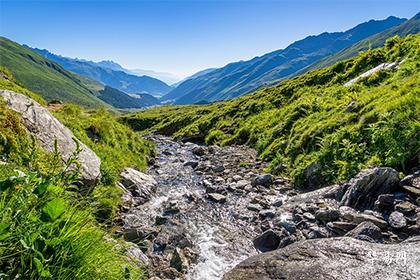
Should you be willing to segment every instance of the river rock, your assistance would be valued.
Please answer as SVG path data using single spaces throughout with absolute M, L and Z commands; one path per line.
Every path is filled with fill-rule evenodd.
M 132 168 L 125 168 L 120 174 L 121 179 L 120 183 L 128 190 L 129 190 L 138 201 L 139 205 L 149 201 L 156 187 L 157 183 L 155 179 L 150 175 L 141 172 Z
M 407 223 L 406 219 L 402 213 L 397 211 L 395 211 L 391 213 L 389 217 L 388 222 L 390 226 L 396 229 L 400 229 L 406 227 Z
M 407 201 L 403 201 L 405 202 L 397 203 L 399 204 L 395 205 L 395 210 L 400 212 L 404 214 L 408 214 L 413 213 L 416 209 L 417 207 L 411 203 Z
M 197 146 L 192 149 L 192 153 L 198 156 L 202 156 L 206 153 L 206 149 L 202 146 Z
M 23 123 L 29 132 L 33 133 L 37 139 L 41 147 L 48 152 L 54 152 L 55 146 L 54 142 L 57 141 L 57 146 L 62 158 L 63 162 L 67 161 L 74 153 L 77 146 L 73 139 L 76 139 L 73 133 L 53 116 L 48 110 L 32 99 L 22 94 L 7 90 L 0 90 L 0 94 L 6 102 L 8 107 L 21 115 Z M 81 150 L 78 156 L 78 161 L 80 164 L 80 168 L 81 181 L 84 185 L 91 186 L 95 185 L 101 177 L 100 170 L 101 161 L 97 155 L 83 143 L 77 140 Z
M 382 233 L 380 228 L 371 222 L 367 221 L 360 223 L 357 227 L 347 233 L 345 236 L 353 237 L 354 238 L 371 242 L 380 242 L 382 239 Z
M 257 185 L 265 186 L 267 187 L 271 185 L 273 181 L 273 176 L 270 174 L 264 174 L 259 176 L 258 176 L 253 179 L 251 183 L 252 186 L 259 186 Z
M 218 193 L 208 193 L 208 198 L 213 201 L 218 203 L 222 203 L 226 202 L 226 196 Z
M 282 238 L 286 236 L 284 232 L 280 231 L 276 231 L 271 229 L 269 229 L 254 239 L 253 243 L 256 249 L 257 248 L 259 251 L 264 252 L 271 251 L 277 249 Z
M 315 217 L 316 219 L 324 222 L 328 222 L 337 220 L 340 216 L 340 211 L 336 209 L 320 209 L 315 212 Z
M 295 243 L 281 249 L 251 257 L 242 262 L 224 276 L 223 280 L 267 280 L 272 279 L 327 280 L 331 279 L 342 280 L 363 280 L 368 279 L 372 280 L 395 279 L 407 280 L 420 279 L 420 238 L 414 238 L 398 244 L 389 244 L 371 243 L 348 237 L 313 239 Z M 384 256 L 391 252 L 395 257 L 395 252 L 403 252 L 406 256 L 406 265 L 403 259 L 393 258 L 385 262 Z
M 391 168 L 385 167 L 378 167 L 380 168 L 375 168 L 363 170 L 357 174 L 354 178 L 349 181 L 347 190 L 344 195 L 341 201 L 341 205 L 350 206 L 357 209 L 364 210 L 362 209 L 372 208 L 379 195 L 389 193 L 394 190 L 397 185 L 398 187 L 399 179 L 398 172 Z

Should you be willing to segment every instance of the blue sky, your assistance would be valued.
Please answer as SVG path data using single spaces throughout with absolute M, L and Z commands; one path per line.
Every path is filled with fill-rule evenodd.
M 113 60 L 130 69 L 140 68 L 173 73 L 181 77 L 209 67 L 219 67 L 233 61 L 244 60 L 284 47 L 306 36 L 328 31 L 343 31 L 370 19 L 382 19 L 391 15 L 408 18 L 420 11 L 420 0 L 414 0 L 283 0 L 272 1 L 264 0 L 241 0 L 184 1 L 168 0 L 164 1 L 108 0 L 85 1 L 79 0 L 45 0 L 41 1 L 29 0 L 0 0 L 0 34 L 23 44 L 46 49 L 61 55 L 95 60 Z

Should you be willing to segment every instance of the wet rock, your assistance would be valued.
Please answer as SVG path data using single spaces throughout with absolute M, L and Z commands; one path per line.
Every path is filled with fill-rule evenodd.
M 386 221 L 382 219 L 371 215 L 365 214 L 355 214 L 351 219 L 353 222 L 358 224 L 363 222 L 368 221 L 373 223 L 380 228 L 383 229 L 387 227 L 387 223 Z
M 137 243 L 141 242 L 145 239 L 152 238 L 158 235 L 158 231 L 156 228 L 150 227 L 151 228 L 148 227 L 144 228 L 129 228 L 124 230 L 124 239 L 130 242 Z
M 420 187 L 418 186 L 409 186 L 403 185 L 402 188 L 404 190 L 415 197 L 420 197 Z
M 213 201 L 218 203 L 222 203 L 226 202 L 226 196 L 218 193 L 209 193 L 208 196 L 209 199 Z
M 247 209 L 251 211 L 255 211 L 258 212 L 262 210 L 262 209 L 261 205 L 257 204 L 248 204 Z
M 178 248 L 175 249 L 170 262 L 170 266 L 176 269 L 177 271 L 182 272 L 186 271 L 187 270 L 189 266 L 189 262 L 182 249 Z
M 239 180 L 236 184 L 236 188 L 241 189 L 243 189 L 250 184 L 250 182 L 246 180 Z
M 375 209 L 382 210 L 386 209 L 390 209 L 393 206 L 394 202 L 394 195 L 392 194 L 381 194 L 383 195 L 379 195 L 377 200 L 375 202 Z
M 323 238 L 327 238 L 328 236 L 328 231 L 324 228 L 316 226 L 309 228 L 310 231 L 308 235 L 307 233 L 307 239 Z
M 225 169 L 226 168 L 222 165 L 216 165 L 218 166 L 213 166 L 212 168 L 213 172 L 220 173 L 224 171 Z
M 412 174 L 405 177 L 400 181 L 400 186 L 410 186 L 418 188 L 420 188 L 420 171 L 418 171 L 414 174 Z
M 57 147 L 64 163 L 73 155 L 76 150 L 77 146 L 73 139 L 77 139 L 74 135 L 71 131 L 55 118 L 48 110 L 32 99 L 22 94 L 7 90 L 0 90 L 0 95 L 5 101 L 8 107 L 17 113 L 21 114 L 23 123 L 29 132 L 33 133 L 37 139 L 39 144 L 46 152 L 54 152 L 55 148 L 55 139 L 57 142 Z M 93 186 L 98 182 L 101 176 L 100 169 L 101 162 L 98 156 L 89 148 L 78 140 L 80 151 L 78 155 L 78 161 L 80 165 L 81 182 L 87 186 Z
M 259 186 L 259 185 L 267 187 L 271 185 L 273 181 L 273 176 L 270 174 L 265 174 L 258 176 L 253 179 L 251 183 L 252 186 Z
M 243 176 L 237 175 L 235 175 L 232 177 L 234 181 L 238 182 L 238 181 L 242 180 Z
M 420 266 L 416 265 L 420 262 L 420 239 L 408 240 L 399 244 L 385 244 L 371 243 L 347 237 L 315 239 L 298 242 L 281 249 L 266 253 L 256 255 L 242 262 L 224 276 L 223 280 L 244 280 L 294 279 L 305 280 L 350 279 L 355 280 L 376 279 L 402 279 L 406 280 L 420 278 Z M 372 251 L 378 256 L 383 256 L 392 252 L 404 252 L 407 256 L 407 265 L 402 265 L 402 263 L 395 260 L 388 262 L 381 260 L 372 259 Z
M 340 211 L 336 209 L 319 209 L 319 210 L 315 212 L 315 217 L 316 219 L 324 222 L 328 222 L 337 220 L 340 216 Z
M 130 191 L 135 198 L 139 199 L 141 204 L 144 203 L 150 199 L 155 189 L 157 183 L 154 178 L 150 175 L 141 172 L 131 168 L 125 168 L 120 174 L 121 179 L 120 183 L 128 190 Z
M 270 204 L 275 207 L 279 207 L 283 205 L 283 199 L 277 199 L 279 200 L 275 200 L 275 201 Z
M 275 211 L 271 209 L 266 209 L 268 210 L 263 210 L 259 211 L 259 215 L 260 219 L 270 218 L 274 218 L 276 216 L 276 212 Z
M 348 184 L 348 188 L 341 201 L 341 205 L 348 206 L 358 209 L 368 209 L 372 208 L 379 195 L 390 193 L 398 185 L 399 181 L 398 172 L 391 168 L 385 167 L 378 167 L 380 168 L 375 168 L 363 170 L 357 174 L 355 178 L 351 179 Z
M 382 233 L 380 228 L 371 222 L 367 221 L 361 223 L 355 228 L 346 234 L 345 236 L 347 236 L 362 240 L 373 242 L 378 242 L 382 241 Z
M 296 231 L 296 223 L 290 218 L 286 218 L 280 217 L 275 219 L 274 218 L 273 224 L 279 228 L 283 228 L 288 232 L 293 235 Z
M 303 212 L 303 218 L 305 218 L 307 220 L 312 221 L 316 219 L 314 215 L 313 214 L 309 212 L 305 212 L 304 214 Z
M 254 239 L 253 243 L 256 249 L 257 249 L 262 252 L 272 251 L 273 250 L 277 249 L 281 240 L 285 235 L 284 233 L 280 231 L 276 231 L 269 229 Z
M 407 201 L 403 201 L 405 202 L 397 203 L 399 204 L 395 205 L 395 210 L 400 212 L 404 214 L 407 214 L 414 213 L 415 209 L 416 211 L 416 206 L 411 203 Z
M 407 223 L 407 222 L 404 216 L 401 212 L 395 211 L 390 214 L 388 221 L 389 224 L 392 228 L 399 229 L 406 227 Z
M 184 166 L 189 166 L 193 168 L 193 169 L 197 167 L 199 163 L 198 161 L 188 161 L 184 163 Z
M 336 221 L 334 222 L 330 222 L 326 224 L 327 228 L 332 231 L 340 235 L 342 235 L 349 231 L 350 231 L 356 227 L 358 225 L 354 223 L 345 222 L 341 221 Z

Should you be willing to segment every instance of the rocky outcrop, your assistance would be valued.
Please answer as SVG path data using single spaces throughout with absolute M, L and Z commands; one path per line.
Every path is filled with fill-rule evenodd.
M 341 201 L 341 205 L 350 206 L 357 209 L 363 209 L 372 208 L 379 195 L 389 193 L 395 189 L 399 182 L 399 176 L 397 171 L 391 168 L 385 167 L 368 169 L 362 171 L 354 178 L 349 181 L 347 190 Z
M 308 280 L 337 279 L 360 280 L 369 279 L 373 280 L 392 279 L 410 280 L 420 278 L 420 237 L 414 238 L 398 244 L 381 244 L 362 241 L 347 237 L 339 238 L 317 239 L 299 242 L 278 250 L 254 256 L 242 262 L 224 276 L 223 280 L 252 280 L 291 279 Z
M 57 141 L 58 149 L 64 162 L 71 157 L 75 151 L 77 146 L 74 139 L 76 139 L 72 132 L 55 118 L 48 110 L 32 99 L 22 94 L 7 90 L 0 90 L 0 96 L 5 100 L 8 107 L 21 115 L 24 124 L 28 131 L 36 136 L 39 143 L 43 149 L 49 152 L 54 152 L 54 142 Z M 100 178 L 100 166 L 101 162 L 98 156 L 84 144 L 77 140 L 79 143 L 81 150 L 78 156 L 78 160 L 80 164 L 81 170 L 80 169 L 82 183 L 86 185 L 94 185 Z

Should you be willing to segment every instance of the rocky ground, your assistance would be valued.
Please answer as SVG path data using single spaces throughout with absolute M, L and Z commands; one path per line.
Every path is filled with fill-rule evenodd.
M 398 172 L 390 168 L 377 168 L 364 170 L 348 182 L 307 193 L 296 193 L 287 180 L 264 173 L 265 164 L 258 160 L 254 150 L 243 147 L 207 147 L 189 143 L 177 143 L 166 137 L 154 136 L 150 139 L 156 142 L 159 156 L 147 175 L 129 168 L 122 173 L 121 187 L 125 190 L 121 230 L 126 240 L 135 244 L 129 248 L 130 254 L 149 267 L 151 275 L 157 279 L 220 279 L 230 270 L 224 279 L 296 279 L 293 275 L 299 275 L 300 279 L 312 279 L 318 273 L 324 277 L 318 279 L 362 279 L 368 274 L 377 275 L 386 275 L 385 262 L 375 255 L 394 253 L 406 261 L 405 266 L 387 268 L 395 272 L 387 274 L 389 279 L 415 279 L 420 276 L 418 261 L 418 239 L 405 240 L 420 234 L 420 174 L 417 173 L 400 180 Z M 373 266 L 361 265 L 371 259 Z M 344 268 L 349 272 L 345 276 L 340 273 Z

